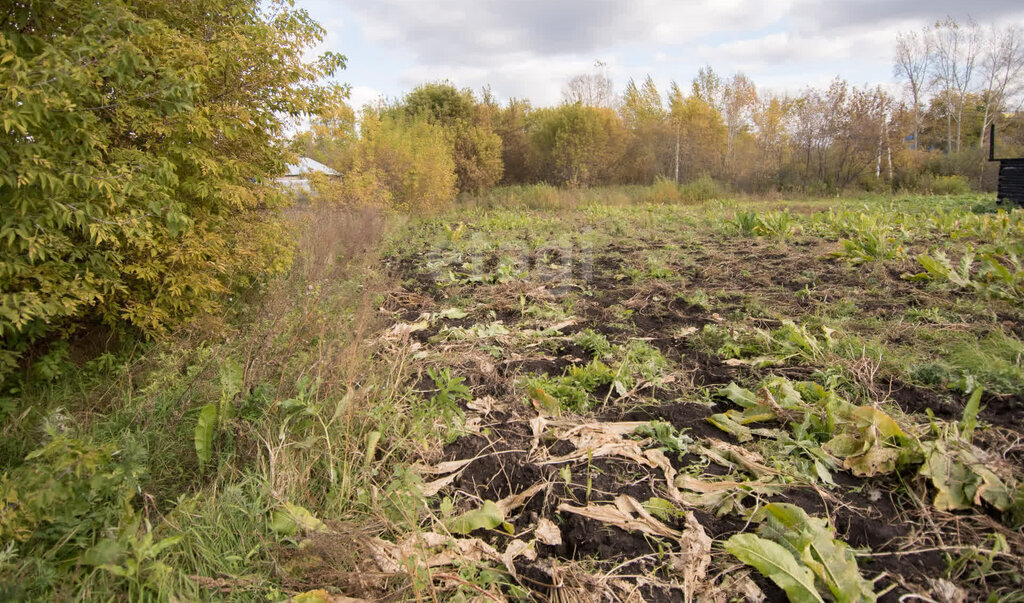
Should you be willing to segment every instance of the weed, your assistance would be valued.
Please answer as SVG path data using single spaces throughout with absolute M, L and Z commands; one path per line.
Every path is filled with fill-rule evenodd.
M 602 334 L 591 329 L 586 329 L 574 335 L 574 343 L 578 345 L 588 352 L 596 359 L 601 359 L 609 357 L 612 352 L 612 346 L 606 337 Z
M 443 408 L 456 409 L 459 402 L 471 401 L 472 397 L 469 387 L 465 385 L 463 377 L 453 376 L 448 366 L 440 369 L 428 368 L 428 375 L 433 381 L 437 392 L 432 396 L 431 401 Z

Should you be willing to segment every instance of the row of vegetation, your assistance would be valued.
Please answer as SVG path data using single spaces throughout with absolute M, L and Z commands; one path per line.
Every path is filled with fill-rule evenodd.
M 1000 153 L 1013 154 L 1024 146 L 1024 117 L 1013 109 L 1024 77 L 1023 33 L 1012 27 L 983 32 L 974 22 L 965 27 L 949 19 L 923 31 L 900 34 L 895 61 L 896 74 L 907 84 L 906 102 L 881 88 L 858 88 L 838 78 L 824 89 L 810 88 L 797 95 L 779 95 L 760 89 L 742 72 L 725 79 L 710 67 L 702 68 L 688 89 L 673 82 L 664 94 L 649 75 L 643 82 L 628 81 L 621 96 L 614 95 L 612 82 L 602 68 L 573 78 L 566 86 L 564 104 L 537 108 L 527 100 L 513 99 L 501 106 L 485 88 L 480 95 L 444 82 L 423 85 L 401 99 L 365 106 L 359 114 L 344 106 L 297 139 L 298 150 L 349 175 L 340 196 L 348 201 L 386 198 L 397 206 L 435 205 L 459 192 L 478 193 L 493 186 L 540 183 L 575 186 L 660 183 L 667 192 L 675 185 L 692 182 L 750 192 L 771 191 L 833 193 L 848 190 L 963 193 L 973 189 L 992 190 L 995 168 L 987 163 L 987 127 L 996 123 L 1000 132 Z

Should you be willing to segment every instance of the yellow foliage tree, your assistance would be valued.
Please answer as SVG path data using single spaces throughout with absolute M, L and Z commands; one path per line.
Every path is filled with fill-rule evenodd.
M 0 110 L 0 379 L 34 343 L 92 320 L 158 333 L 200 312 L 216 309 L 219 296 L 240 280 L 287 266 L 287 241 L 272 210 L 282 202 L 271 178 L 282 171 L 289 155 L 282 140 L 285 119 L 316 113 L 344 91 L 314 83 L 345 65 L 343 57 L 329 54 L 310 62 L 305 51 L 320 41 L 324 32 L 304 11 L 291 9 L 288 3 L 253 0 L 202 0 L 122 2 L 118 0 L 14 2 L 0 19 L 0 77 L 5 83 Z

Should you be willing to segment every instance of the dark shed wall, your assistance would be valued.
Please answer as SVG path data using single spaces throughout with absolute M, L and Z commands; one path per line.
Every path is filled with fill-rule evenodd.
M 1024 159 L 1002 159 L 1000 163 L 998 190 L 998 199 L 1005 201 L 1024 207 Z

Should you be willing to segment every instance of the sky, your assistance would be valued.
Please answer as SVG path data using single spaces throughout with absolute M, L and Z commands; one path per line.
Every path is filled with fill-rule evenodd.
M 970 16 L 983 26 L 1024 24 L 1024 0 L 935 0 L 910 2 L 897 0 L 505 0 L 295 0 L 326 28 L 327 36 L 317 51 L 330 50 L 347 56 L 349 65 L 336 79 L 351 86 L 351 104 L 357 108 L 376 99 L 398 99 L 420 83 L 446 80 L 478 92 L 487 84 L 498 99 L 527 98 L 536 106 L 558 104 L 566 81 L 575 74 L 592 72 L 599 60 L 620 93 L 630 78 L 640 81 L 650 74 L 663 93 L 673 79 L 686 89 L 700 67 L 708 64 L 725 77 L 742 70 L 764 91 L 796 93 L 808 86 L 825 86 L 838 75 L 856 85 L 883 85 L 895 92 L 900 90 L 892 71 L 893 46 L 898 32 L 921 28 L 950 16 L 964 23 Z

